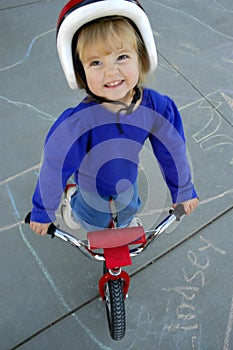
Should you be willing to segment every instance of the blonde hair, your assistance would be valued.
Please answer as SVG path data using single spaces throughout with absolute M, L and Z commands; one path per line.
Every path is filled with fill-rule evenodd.
M 88 46 L 94 43 L 98 43 L 98 49 L 104 54 L 108 54 L 117 49 L 117 50 L 121 49 L 123 45 L 122 43 L 130 43 L 130 46 L 138 52 L 139 70 L 139 85 L 142 83 L 146 74 L 149 70 L 149 60 L 146 48 L 140 35 L 133 23 L 129 20 L 123 17 L 117 16 L 106 17 L 89 23 L 83 26 L 77 34 L 77 38 L 75 56 L 75 69 L 77 81 L 80 88 L 87 88 L 86 83 L 84 70 L 80 75 L 80 69 L 82 69 L 80 63 L 84 61 L 88 52 Z

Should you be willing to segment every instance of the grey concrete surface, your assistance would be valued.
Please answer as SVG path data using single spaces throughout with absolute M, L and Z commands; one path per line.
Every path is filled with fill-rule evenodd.
M 38 174 L 45 135 L 55 119 L 67 107 L 77 105 L 83 93 L 70 91 L 66 83 L 57 57 L 55 41 L 55 30 L 57 18 L 64 1 L 2 0 L 0 4 L 0 80 L 1 84 L 0 99 L 1 126 L 0 131 L 1 156 L 0 161 L 0 256 L 1 272 L 0 295 L 0 350 L 17 349 L 115 350 L 119 349 L 136 350 L 233 350 L 233 276 L 232 239 L 233 177 L 233 25 L 233 4 L 231 0 L 188 1 L 180 0 L 141 1 L 151 20 L 159 54 L 159 66 L 155 75 L 148 82 L 155 89 L 174 98 L 182 114 L 194 179 L 200 198 L 200 206 L 190 217 L 186 217 L 176 229 L 163 235 L 141 256 L 133 260 L 133 265 L 125 269 L 132 274 L 129 296 L 126 302 L 127 320 L 126 337 L 120 342 L 113 342 L 109 336 L 104 305 L 98 299 L 98 282 L 103 266 L 86 258 L 72 247 L 58 240 L 36 237 L 22 221 L 31 206 L 31 197 Z M 140 189 L 145 205 L 140 215 L 147 229 L 161 219 L 155 185 L 144 180 L 156 175 L 159 188 L 165 191 L 157 168 L 148 166 L 152 156 L 147 148 L 143 156 L 140 177 Z M 146 206 L 149 195 L 156 199 L 150 206 Z M 164 192 L 166 207 L 170 205 L 168 195 Z

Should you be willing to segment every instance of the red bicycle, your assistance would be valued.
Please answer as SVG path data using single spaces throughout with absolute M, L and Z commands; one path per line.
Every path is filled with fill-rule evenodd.
M 115 340 L 120 340 L 125 336 L 126 326 L 125 299 L 127 295 L 130 283 L 130 275 L 121 268 L 132 264 L 131 258 L 139 255 L 157 238 L 171 226 L 174 222 L 179 221 L 184 214 L 184 210 L 183 205 L 177 205 L 174 210 L 170 211 L 168 216 L 153 229 L 149 231 L 144 231 L 143 227 L 113 228 L 90 232 L 87 233 L 87 240 L 80 240 L 69 233 L 52 224 L 49 226 L 48 233 L 52 238 L 57 237 L 71 244 L 88 257 L 96 261 L 103 262 L 103 275 L 99 281 L 99 293 L 106 306 L 107 318 L 111 337 Z M 25 219 L 25 223 L 30 223 L 30 212 Z

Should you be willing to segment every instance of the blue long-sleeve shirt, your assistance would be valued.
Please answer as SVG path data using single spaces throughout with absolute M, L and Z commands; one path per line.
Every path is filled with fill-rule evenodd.
M 102 196 L 113 196 L 122 191 L 127 190 L 127 183 L 134 184 L 137 178 L 138 172 L 139 154 L 146 140 L 149 139 L 167 185 L 170 191 L 173 203 L 179 203 L 197 197 L 196 191 L 192 182 L 190 170 L 186 155 L 186 149 L 185 140 L 181 117 L 175 104 L 169 97 L 161 95 L 154 90 L 144 89 L 140 106 L 132 114 L 117 114 L 105 109 L 102 105 L 95 102 L 82 101 L 77 107 L 65 110 L 51 128 L 45 141 L 44 156 L 39 177 L 33 197 L 33 208 L 30 220 L 43 223 L 55 221 L 55 212 L 59 205 L 67 181 L 74 173 L 76 182 L 82 189 L 92 192 L 97 192 Z

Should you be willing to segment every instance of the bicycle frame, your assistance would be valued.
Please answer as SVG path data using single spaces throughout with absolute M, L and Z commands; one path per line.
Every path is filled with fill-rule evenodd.
M 130 257 L 134 257 L 139 255 L 147 249 L 151 243 L 170 227 L 174 222 L 179 221 L 181 217 L 185 214 L 184 211 L 183 205 L 177 205 L 174 210 L 170 211 L 170 215 L 168 216 L 160 223 L 153 229 L 149 231 L 145 231 L 146 239 L 144 243 L 135 248 L 130 249 L 129 254 L 130 252 Z M 94 250 L 89 248 L 89 244 L 88 240 L 82 240 L 78 239 L 71 234 L 57 227 L 53 224 L 51 224 L 48 230 L 48 234 L 50 234 L 52 238 L 55 237 L 59 238 L 68 243 L 74 246 L 86 256 L 91 259 L 96 261 L 105 261 L 104 253 L 99 253 Z M 127 232 L 128 228 L 122 228 L 121 230 L 126 230 Z M 127 244 L 129 245 L 134 243 L 129 241 Z M 115 230 L 113 229 L 105 229 L 110 231 Z
M 144 233 L 145 237 L 144 242 L 140 244 L 135 248 L 130 248 L 129 253 L 130 258 L 138 256 L 142 253 L 151 245 L 153 241 L 157 238 L 171 226 L 174 222 L 179 221 L 184 214 L 184 210 L 183 205 L 179 205 L 175 207 L 175 209 L 170 211 L 170 215 L 168 216 L 153 229 L 145 232 L 141 226 L 141 237 Z M 106 261 L 105 254 L 97 252 L 93 249 L 90 248 L 90 242 L 87 240 L 82 240 L 78 239 L 69 233 L 60 229 L 53 224 L 51 224 L 48 230 L 48 234 L 50 234 L 52 238 L 55 237 L 59 238 L 75 247 L 85 255 L 93 260 L 102 262 Z M 110 280 L 114 280 L 121 279 L 123 283 L 123 289 L 124 297 L 125 299 L 128 292 L 130 282 L 130 278 L 128 274 L 120 268 L 123 266 L 116 266 L 111 268 L 100 278 L 99 283 L 99 292 L 102 299 L 104 300 L 105 296 L 105 287 L 106 283 Z M 128 232 L 133 230 L 128 228 L 116 229 L 112 228 L 110 229 L 106 229 L 102 231 L 91 232 L 94 233 L 99 233 L 100 238 L 103 233 L 109 233 L 110 231 L 109 242 L 112 238 L 113 230 L 116 230 L 115 233 L 120 230 L 121 230 L 125 237 Z M 119 242 L 118 247 L 125 245 L 129 246 L 135 243 L 135 234 L 132 238 L 132 234 L 131 234 L 128 241 L 124 240 L 124 244 Z M 104 246 L 99 245 L 96 249 L 104 249 Z
M 87 232 L 87 240 L 82 240 L 78 239 L 69 233 L 60 229 L 53 224 L 50 225 L 47 232 L 52 237 L 57 237 L 74 246 L 86 256 L 96 261 L 104 262 L 104 272 L 99 281 L 99 293 L 106 306 L 110 335 L 115 340 L 121 340 L 125 334 L 125 309 L 124 300 L 128 292 L 130 281 L 130 276 L 120 268 L 131 264 L 131 257 L 137 256 L 146 250 L 152 242 L 171 226 L 175 221 L 179 221 L 184 214 L 184 210 L 183 205 L 177 205 L 174 210 L 170 211 L 170 215 L 165 218 L 158 226 L 151 230 L 145 232 L 143 227 L 111 228 L 99 231 Z M 30 212 L 25 219 L 25 223 L 30 223 Z M 136 244 L 138 247 L 130 249 L 130 246 Z M 99 249 L 103 250 L 103 253 L 97 252 Z

